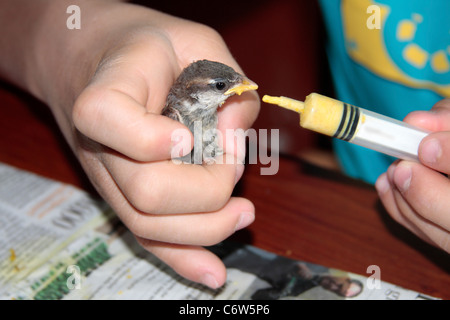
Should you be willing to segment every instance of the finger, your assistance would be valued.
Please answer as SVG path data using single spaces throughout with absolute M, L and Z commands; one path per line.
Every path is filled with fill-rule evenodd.
M 172 244 L 163 243 L 142 238 L 137 237 L 138 242 L 147 250 L 169 265 L 177 273 L 185 278 L 195 282 L 201 283 L 213 289 L 216 289 L 224 284 L 226 280 L 226 268 L 220 259 L 211 252 L 201 247 L 189 246 L 183 246 Z
M 225 154 L 220 157 L 222 163 L 214 163 L 207 165 L 186 164 L 168 160 L 164 161 L 145 163 L 131 161 L 125 157 L 112 153 L 106 153 L 101 154 L 101 160 L 126 198 L 137 210 L 148 213 L 160 214 L 169 213 L 168 214 L 216 211 L 225 205 L 232 193 L 239 172 L 236 157 Z
M 170 46 L 165 38 L 150 33 L 147 37 L 136 43 L 127 45 L 103 60 L 94 77 L 89 85 L 78 98 L 73 109 L 73 118 L 76 128 L 88 137 L 94 140 L 138 161 L 152 161 L 166 159 L 170 157 L 175 138 L 182 140 L 178 149 L 190 151 L 192 144 L 192 138 L 184 139 L 171 135 L 178 130 L 188 130 L 183 125 L 166 117 L 160 116 L 169 90 L 174 80 L 179 68 Z
M 426 219 L 424 214 L 416 211 L 407 201 L 399 190 L 394 188 L 393 190 L 394 200 L 401 215 L 406 223 L 404 224 L 408 229 L 427 242 L 444 250 L 450 253 L 450 235 L 449 231 L 444 229 L 431 221 Z
M 133 159 L 139 161 L 153 161 L 170 158 L 173 147 L 176 143 L 179 150 L 190 150 L 193 139 L 188 135 L 180 133 L 187 130 L 184 126 L 177 122 L 161 115 L 147 112 L 145 108 L 128 95 L 114 90 L 91 90 L 87 89 L 78 100 L 74 108 L 74 123 L 77 129 L 89 138 Z
M 450 174 L 450 161 L 448 161 L 450 158 L 450 131 L 444 132 L 438 132 L 432 133 L 423 139 L 419 146 L 419 150 L 418 152 L 420 161 L 427 166 L 435 170 L 446 174 Z
M 447 213 L 450 201 L 447 196 L 450 191 L 450 183 L 448 179 L 442 175 L 419 164 L 407 161 L 401 161 L 395 169 L 394 176 L 394 182 L 399 191 L 397 198 L 398 203 L 402 204 L 401 199 L 411 208 L 408 212 L 407 207 L 400 208 L 407 218 L 431 239 L 441 247 L 445 246 L 448 251 L 448 239 L 450 227 L 450 218 Z
M 437 246 L 447 251 L 450 250 L 449 244 L 450 236 L 446 231 L 420 216 L 407 202 L 403 197 L 401 193 L 392 182 L 393 176 L 388 179 L 389 174 L 383 173 L 376 182 L 376 187 L 382 202 L 387 211 L 391 216 L 395 220 L 424 241 L 434 246 Z
M 147 32 L 142 34 L 136 35 L 127 43 L 123 44 L 121 48 L 117 49 L 110 55 L 104 58 L 95 75 L 90 84 L 92 86 L 110 89 L 125 93 L 142 105 L 146 107 L 149 112 L 160 113 L 163 108 L 170 89 L 176 78 L 181 71 L 171 43 L 163 34 L 155 32 Z
M 395 221 L 402 225 L 422 239 L 429 243 L 433 243 L 429 237 L 423 232 L 413 223 L 408 219 L 400 208 L 406 208 L 410 211 L 411 209 L 402 198 L 398 196 L 399 192 L 396 188 L 392 181 L 387 177 L 393 174 L 393 165 L 388 170 L 392 170 L 392 174 L 384 173 L 376 180 L 375 186 L 379 195 L 381 201 L 386 210 Z M 399 205 L 398 201 L 402 202 Z
M 400 161 L 395 169 L 394 176 L 394 183 L 404 198 L 412 208 L 424 218 L 445 229 L 450 231 L 450 217 L 447 213 L 450 205 L 450 198 L 447 196 L 450 192 L 450 182 L 448 178 L 433 170 L 431 170 L 417 163 L 408 161 Z
M 121 212 L 121 219 L 128 228 L 137 236 L 158 241 L 179 244 L 186 244 L 198 246 L 206 246 L 213 245 L 227 238 L 236 231 L 241 229 L 252 223 L 254 219 L 254 207 L 248 200 L 241 198 L 231 198 L 227 205 L 217 211 L 204 213 L 173 215 L 158 215 L 138 213 L 133 211 Z
M 433 132 L 436 131 L 450 131 L 450 99 L 444 99 L 435 104 L 430 111 L 418 111 L 412 112 L 405 117 L 404 121 L 411 124 L 425 129 Z

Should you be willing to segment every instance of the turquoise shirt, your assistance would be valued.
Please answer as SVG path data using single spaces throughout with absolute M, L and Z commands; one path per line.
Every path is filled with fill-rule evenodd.
M 450 96 L 450 0 L 434 0 L 430 1 L 416 0 L 321 0 L 320 3 L 328 35 L 327 44 L 327 51 L 337 99 L 367 109 L 401 120 L 410 112 L 416 110 L 429 110 L 437 101 Z M 373 184 L 379 175 L 384 172 L 394 159 L 383 154 L 339 140 L 333 139 L 334 148 L 343 169 L 350 176 Z

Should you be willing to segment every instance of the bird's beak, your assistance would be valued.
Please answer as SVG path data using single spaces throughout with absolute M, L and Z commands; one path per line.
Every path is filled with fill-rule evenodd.
M 224 94 L 227 95 L 237 94 L 240 95 L 244 92 L 258 89 L 258 85 L 252 81 L 247 78 L 243 78 L 243 80 L 235 85 L 235 86 L 226 91 Z

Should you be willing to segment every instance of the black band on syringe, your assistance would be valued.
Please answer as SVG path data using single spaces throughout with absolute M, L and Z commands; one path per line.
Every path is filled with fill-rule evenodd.
M 346 141 L 350 141 L 353 137 L 356 132 L 357 127 L 359 122 L 360 114 L 360 109 L 347 103 L 343 103 L 343 112 L 341 120 L 337 130 L 333 136 L 334 137 Z

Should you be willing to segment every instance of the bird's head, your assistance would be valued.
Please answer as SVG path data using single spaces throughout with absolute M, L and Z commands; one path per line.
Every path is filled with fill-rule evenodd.
M 255 90 L 259 87 L 256 84 L 227 65 L 217 62 L 206 60 L 201 60 L 193 63 L 186 67 L 180 75 L 172 88 L 172 92 L 178 100 L 186 100 L 186 103 L 190 103 L 195 108 L 202 108 L 205 112 L 214 111 L 226 101 L 231 96 L 235 94 L 239 95 L 246 91 Z

